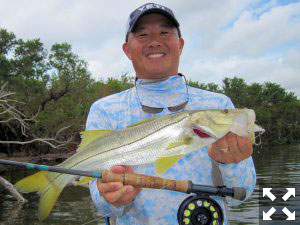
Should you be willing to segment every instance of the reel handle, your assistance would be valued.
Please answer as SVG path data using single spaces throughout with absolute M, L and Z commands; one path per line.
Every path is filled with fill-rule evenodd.
M 235 199 L 240 200 L 242 201 L 246 199 L 246 192 L 244 188 L 238 187 L 234 187 L 232 188 L 233 190 L 233 196 L 231 196 Z
M 179 181 L 166 179 L 158 177 L 142 175 L 143 174 L 126 173 L 118 174 L 114 173 L 110 170 L 104 170 L 103 172 L 102 170 L 102 175 L 101 182 L 105 183 L 110 182 L 120 182 L 126 185 L 130 185 L 141 188 L 146 188 L 161 189 L 177 191 L 178 192 L 189 193 L 192 183 L 191 181 Z

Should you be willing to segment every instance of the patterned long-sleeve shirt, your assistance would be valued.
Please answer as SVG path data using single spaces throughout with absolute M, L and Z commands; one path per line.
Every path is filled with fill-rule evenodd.
M 165 107 L 177 104 L 186 101 L 188 92 L 188 103 L 184 110 L 229 109 L 234 107 L 231 101 L 227 96 L 187 86 L 181 77 L 177 75 L 172 76 L 168 79 L 157 83 L 150 83 L 144 86 L 139 79 L 136 87 L 127 90 L 101 99 L 97 101 L 91 106 L 86 125 L 86 130 L 116 130 L 123 129 L 142 120 L 155 116 L 161 116 L 172 113 L 166 108 L 161 112 L 157 114 L 150 114 L 143 111 L 140 104 L 143 104 L 154 107 Z M 187 194 L 164 190 L 144 189 L 139 193 L 131 204 L 121 207 L 115 207 L 107 203 L 99 193 L 95 181 L 90 183 L 90 190 L 92 199 L 98 211 L 104 216 L 110 217 L 116 224 L 125 225 L 173 225 L 178 224 L 177 219 L 177 211 L 182 201 L 189 196 Z M 164 178 L 176 180 L 190 180 L 197 184 L 206 185 L 213 185 L 212 176 L 212 160 L 208 154 L 208 148 L 205 147 L 199 150 L 187 154 L 163 175 Z M 224 183 L 228 187 L 243 187 L 246 189 L 247 197 L 253 192 L 256 181 L 256 174 L 252 158 L 251 157 L 236 164 L 219 164 L 220 169 Z M 154 164 L 148 164 L 134 167 L 134 172 L 147 175 L 156 176 Z M 220 204 L 223 209 L 225 217 L 225 224 L 227 224 L 227 217 L 223 198 L 219 197 L 212 197 Z M 238 201 L 227 198 L 231 204 L 239 203 Z

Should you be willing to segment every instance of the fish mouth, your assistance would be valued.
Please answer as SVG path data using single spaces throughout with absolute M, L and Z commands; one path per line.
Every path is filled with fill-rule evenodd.
M 192 127 L 193 133 L 197 135 L 198 137 L 203 138 L 211 138 L 218 139 L 209 128 L 200 127 L 196 126 L 198 127 L 194 126 L 196 127 Z

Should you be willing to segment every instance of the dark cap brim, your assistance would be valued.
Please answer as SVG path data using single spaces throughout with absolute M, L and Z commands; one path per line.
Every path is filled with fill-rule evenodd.
M 138 23 L 139 20 L 145 15 L 153 13 L 157 13 L 162 15 L 166 17 L 172 22 L 174 26 L 178 28 L 180 24 L 178 22 L 174 16 L 166 11 L 158 8 L 151 8 L 153 9 L 149 9 L 139 15 L 135 18 L 134 19 L 131 24 L 129 28 L 128 29 L 127 33 L 132 32 Z

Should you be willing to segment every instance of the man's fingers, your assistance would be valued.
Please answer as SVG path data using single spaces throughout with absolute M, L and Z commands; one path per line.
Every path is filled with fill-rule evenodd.
M 130 185 L 126 186 L 125 185 L 126 190 L 126 194 L 121 197 L 117 202 L 117 203 L 122 205 L 123 204 L 127 204 L 135 199 L 136 195 L 142 190 L 139 188 L 135 188 Z
M 237 135 L 236 135 L 231 132 L 230 132 L 225 136 L 227 141 L 228 147 L 230 152 L 235 153 L 237 153 L 239 151 L 239 147 L 237 141 Z
M 218 140 L 214 143 L 213 144 L 213 145 L 216 149 L 221 151 L 224 152 L 228 152 L 229 148 L 226 138 L 226 136 Z
M 123 184 L 119 182 L 102 183 L 100 182 L 101 181 L 97 182 L 98 189 L 101 194 L 102 195 L 108 192 L 113 192 L 117 191 L 123 187 Z
M 227 141 L 229 148 L 229 154 L 231 155 L 231 159 L 230 161 L 234 163 L 238 163 L 243 157 L 243 155 L 242 155 L 239 147 L 238 144 L 237 140 L 238 136 L 231 132 L 229 132 L 226 136 Z
M 111 170 L 112 170 L 113 173 L 124 173 L 125 171 L 125 167 L 120 165 L 116 165 L 118 166 L 113 166 Z
M 102 184 L 100 179 L 97 180 L 97 185 L 100 195 L 105 199 L 107 203 L 112 204 L 118 207 L 118 206 L 125 205 L 134 200 L 136 196 L 141 190 L 140 188 L 134 188 L 133 186 L 129 185 L 125 185 L 125 187 L 122 183 L 118 182 L 103 183 Z M 133 171 L 132 167 L 126 166 L 115 166 L 112 168 L 112 172 L 117 173 L 129 173 L 133 172 Z
M 237 139 L 237 143 L 239 147 L 241 154 L 242 154 L 247 157 L 248 155 L 248 158 L 251 154 L 252 156 L 253 150 L 253 146 L 251 140 L 247 137 L 242 137 L 238 136 Z
M 111 170 L 112 170 L 113 173 L 131 173 L 133 172 L 133 168 L 129 166 L 125 166 L 117 165 L 118 166 L 113 166 Z
M 111 204 L 118 203 L 118 202 L 121 198 L 122 196 L 126 195 L 127 191 L 127 187 L 125 186 L 123 187 L 122 188 L 118 190 L 113 192 L 109 192 L 105 193 L 105 195 L 103 196 L 107 202 Z
M 125 169 L 125 173 L 133 173 L 133 168 L 130 166 L 123 166 Z
M 208 153 L 210 157 L 219 162 L 226 163 L 238 163 L 242 160 L 243 160 L 249 157 L 253 153 L 253 149 L 251 141 L 246 137 L 241 137 L 231 132 L 228 133 L 228 134 L 211 145 L 208 149 Z
M 226 148 L 227 150 L 223 149 L 225 150 L 220 150 L 220 147 L 217 147 L 216 143 L 213 143 L 211 147 L 208 152 L 210 157 L 211 157 L 215 160 L 219 162 L 226 163 L 228 163 L 228 159 L 227 161 L 228 155 L 228 149 Z

